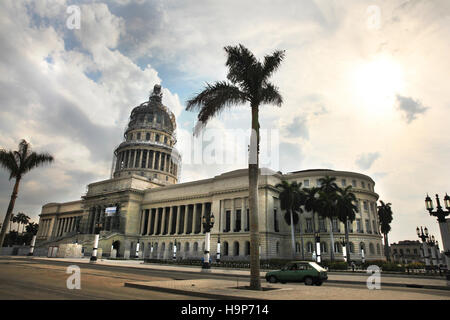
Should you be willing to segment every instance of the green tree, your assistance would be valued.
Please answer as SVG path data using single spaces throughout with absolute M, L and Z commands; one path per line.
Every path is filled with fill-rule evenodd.
M 29 234 L 36 235 L 37 233 L 39 228 L 39 224 L 32 222 L 30 224 L 29 222 L 27 226 L 26 224 L 25 230 L 26 228 L 26 233 L 31 233 Z
M 258 195 L 260 126 L 259 121 L 259 107 L 264 104 L 274 104 L 280 106 L 283 101 L 277 87 L 268 80 L 279 67 L 285 55 L 284 51 L 276 51 L 270 55 L 266 55 L 263 62 L 258 61 L 254 54 L 241 44 L 237 46 L 228 46 L 224 48 L 227 54 L 226 66 L 228 67 L 227 81 L 219 81 L 212 84 L 207 84 L 203 91 L 188 101 L 186 111 L 198 110 L 198 121 L 195 131 L 197 135 L 201 128 L 205 126 L 210 119 L 232 106 L 249 104 L 251 112 L 251 131 L 249 155 L 249 198 L 250 232 L 250 288 L 254 290 L 261 290 L 259 251 Z
M 12 151 L 0 150 L 0 166 L 6 169 L 10 175 L 9 179 L 15 178 L 15 182 L 8 207 L 0 235 L 0 246 L 2 248 L 6 233 L 7 224 L 10 219 L 15 203 L 18 194 L 20 182 L 23 176 L 31 170 L 46 163 L 51 163 L 54 157 L 47 153 L 39 154 L 35 152 L 32 152 L 30 144 L 27 141 L 23 140 L 19 144 L 18 150 Z
M 18 225 L 18 232 L 19 230 L 20 225 L 22 225 L 22 234 L 25 226 L 26 225 L 27 225 L 30 219 L 26 214 L 19 212 L 16 217 Z
M 393 218 L 393 213 L 391 207 L 391 203 L 384 203 L 384 202 L 380 200 L 380 206 L 377 207 L 378 211 L 378 216 L 380 224 L 380 230 L 384 237 L 385 250 L 385 254 L 387 261 L 390 261 L 389 243 L 388 238 L 388 233 L 390 232 L 391 228 L 390 223 L 392 222 Z
M 355 213 L 359 210 L 355 204 L 357 201 L 355 194 L 352 191 L 352 186 L 348 186 L 344 189 L 340 188 L 337 189 L 337 215 L 339 220 L 344 224 L 346 249 L 346 253 L 347 263 L 350 263 L 349 236 L 349 231 L 348 225 L 354 221 L 356 217 Z
M 279 195 L 280 199 L 280 206 L 282 210 L 285 210 L 284 218 L 286 222 L 291 228 L 292 251 L 292 255 L 294 259 L 296 250 L 295 245 L 295 236 L 294 225 L 300 224 L 301 251 L 303 261 L 304 259 L 304 248 L 302 228 L 301 224 L 301 220 L 299 216 L 303 211 L 301 207 L 304 203 L 305 197 L 301 188 L 301 183 L 294 182 L 290 183 L 284 180 L 281 183 L 276 185 L 276 188 L 281 190 Z
M 328 219 L 330 228 L 330 238 L 331 246 L 330 251 L 331 257 L 331 261 L 334 261 L 334 241 L 333 232 L 332 219 L 337 217 L 337 191 L 338 187 L 336 183 L 335 184 L 336 178 L 334 177 L 326 176 L 319 179 L 320 186 L 319 197 L 319 203 L 320 201 L 319 210 L 319 214 L 323 219 Z

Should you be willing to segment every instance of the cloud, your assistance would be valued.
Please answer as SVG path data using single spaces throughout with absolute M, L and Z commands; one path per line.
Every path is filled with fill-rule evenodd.
M 309 139 L 309 134 L 307 124 L 307 119 L 303 117 L 299 116 L 295 117 L 291 123 L 285 127 L 286 132 L 287 136 L 297 138 Z
M 407 124 L 408 123 L 410 123 L 417 118 L 418 115 L 423 114 L 429 109 L 429 107 L 425 107 L 420 100 L 416 100 L 410 97 L 406 97 L 399 95 L 396 96 L 397 100 L 397 108 L 402 111 L 403 111 L 406 117 Z
M 371 169 L 370 168 L 376 159 L 378 159 L 380 156 L 379 152 L 375 152 L 373 153 L 366 153 L 361 155 L 356 161 L 357 166 L 362 169 L 365 170 Z

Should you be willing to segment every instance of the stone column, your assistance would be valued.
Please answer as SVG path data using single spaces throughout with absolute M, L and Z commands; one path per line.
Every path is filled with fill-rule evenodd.
M 193 234 L 199 233 L 198 232 L 197 228 L 196 230 L 197 223 L 199 212 L 198 213 L 197 203 L 194 203 L 193 214 L 193 222 L 192 220 L 193 226 Z
M 177 214 L 176 219 L 175 234 L 174 232 L 175 235 L 179 233 L 179 229 L 181 216 L 180 214 L 181 210 L 181 206 L 176 206 L 177 210 L 176 209 Z
M 169 209 L 169 220 L 168 233 L 169 235 L 172 234 L 172 230 L 173 218 L 173 206 L 170 206 Z
M 151 169 L 155 169 L 155 163 L 156 153 L 157 152 L 153 151 L 152 164 Z
M 145 227 L 146 227 L 145 224 L 145 210 L 141 210 L 141 223 L 140 234 L 142 235 L 144 234 L 144 230 L 146 230 Z
M 145 150 L 141 149 L 140 150 L 140 155 L 138 164 L 138 168 L 142 168 L 141 163 L 142 165 L 143 151 Z
M 189 210 L 189 206 L 187 205 L 183 206 L 185 207 L 185 217 L 183 230 L 183 234 L 187 234 L 188 226 Z
M 202 217 L 205 215 L 206 203 L 202 203 L 202 209 L 201 214 L 199 219 L 200 221 L 200 227 L 201 233 L 205 233 L 205 232 L 202 222 Z

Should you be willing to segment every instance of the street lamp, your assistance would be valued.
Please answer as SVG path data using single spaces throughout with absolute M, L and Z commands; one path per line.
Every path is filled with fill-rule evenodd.
M 416 230 L 416 232 L 420 240 L 421 238 L 422 242 L 422 257 L 425 261 L 426 266 L 428 267 L 430 264 L 430 262 L 428 254 L 427 239 L 429 238 L 428 231 L 428 230 L 425 226 L 424 230 L 423 227 L 417 227 Z
M 210 232 L 214 225 L 214 216 L 211 212 L 209 215 L 204 215 L 202 219 L 202 221 L 203 227 L 206 233 L 205 234 L 205 243 L 204 260 L 202 264 L 202 269 L 210 269 L 210 262 L 209 264 L 210 255 L 209 250 L 210 252 Z
M 440 229 L 442 239 L 443 243 L 443 247 L 445 254 L 447 269 L 448 270 L 450 266 L 450 232 L 448 227 L 448 223 L 446 218 L 450 213 L 450 196 L 446 193 L 444 200 L 444 205 L 447 210 L 448 211 L 444 211 L 441 206 L 438 194 L 436 194 L 436 202 L 437 206 L 435 211 L 433 211 L 433 203 L 431 199 L 427 193 L 425 200 L 426 211 L 427 210 L 431 216 L 437 217 Z
M 218 235 L 217 251 L 216 257 L 216 261 L 219 263 L 220 263 L 221 255 L 221 250 L 220 235 Z
M 177 241 L 178 240 L 174 239 L 173 254 L 173 261 L 176 261 L 177 247 Z
M 438 267 L 439 265 L 439 251 L 437 251 L 437 242 L 435 239 L 434 235 L 433 235 L 429 237 L 427 241 L 427 244 L 431 249 L 432 258 L 431 256 L 432 264 L 433 266 Z
M 94 244 L 92 254 L 90 258 L 90 262 L 95 263 L 97 260 L 97 253 L 98 249 L 99 235 L 100 231 L 102 228 L 102 223 L 97 223 L 95 229 Z
M 138 259 L 139 257 L 140 241 L 140 240 L 138 237 L 136 247 L 135 258 Z
M 342 249 L 343 253 L 344 261 L 347 262 L 349 261 L 347 254 L 347 251 L 345 238 L 341 237 L 340 240 L 340 244 L 342 245 Z
M 321 256 L 320 239 L 320 233 L 318 232 L 315 233 L 315 237 L 316 255 L 316 262 L 319 263 L 321 262 Z

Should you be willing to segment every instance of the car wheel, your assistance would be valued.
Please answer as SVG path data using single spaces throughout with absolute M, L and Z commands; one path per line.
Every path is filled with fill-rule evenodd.
M 313 279 L 310 277 L 306 277 L 304 281 L 306 283 L 304 284 L 310 286 L 313 285 Z
M 270 283 L 276 283 L 277 282 L 277 278 L 274 276 L 270 276 L 268 280 Z

